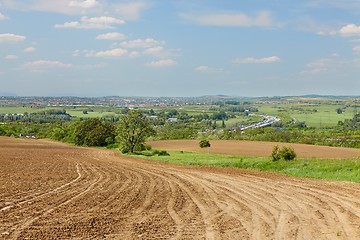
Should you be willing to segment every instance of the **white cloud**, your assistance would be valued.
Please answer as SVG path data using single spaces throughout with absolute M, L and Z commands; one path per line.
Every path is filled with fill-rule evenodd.
M 360 26 L 358 26 L 354 24 L 349 24 L 344 26 L 339 30 L 339 34 L 346 37 L 347 36 L 360 36 Z
M 176 62 L 174 60 L 170 59 L 163 59 L 165 60 L 154 61 L 147 63 L 146 66 L 151 67 L 160 67 L 158 68 L 164 67 L 168 67 L 176 65 Z
M 154 47 L 148 48 L 143 51 L 143 54 L 148 55 L 150 55 L 159 58 L 170 58 L 175 56 L 179 56 L 180 54 L 180 50 L 178 49 L 166 49 L 162 46 L 156 46 Z
M 20 0 L 3 0 L 3 7 L 10 8 L 18 10 L 27 11 L 53 12 L 58 13 L 70 15 L 86 14 L 92 12 L 92 13 L 96 12 L 95 8 L 96 1 L 88 0 L 83 1 L 65 0 L 58 0 L 54 1 L 44 0 L 26 0 L 28 1 Z M 97 13 L 99 14 L 101 9 L 98 9 Z
M 356 46 L 352 49 L 354 54 L 356 55 L 360 55 L 360 45 L 359 45 L 357 46 Z
M 135 58 L 141 55 L 138 51 L 133 51 L 129 53 L 129 57 L 131 58 Z
M 155 56 L 159 54 L 164 51 L 164 47 L 160 46 L 156 46 L 158 47 L 153 47 L 149 48 L 144 51 L 144 54 L 153 55 Z
M 306 74 L 319 74 L 323 72 L 325 72 L 329 69 L 325 68 L 313 68 L 315 69 L 306 70 L 301 73 Z
M 100 3 L 98 1 L 94 0 L 86 0 L 84 1 L 71 1 L 69 4 L 70 7 L 89 8 L 92 8 L 100 6 Z
M 128 51 L 125 49 L 119 48 L 114 49 L 105 51 L 97 51 L 99 52 L 94 51 L 90 51 L 86 53 L 86 56 L 89 57 L 122 57 L 128 55 Z
M 299 17 L 296 21 L 296 28 L 301 31 L 317 33 L 315 34 L 320 35 L 336 35 L 338 31 L 334 30 L 334 26 L 329 24 L 322 24 L 312 18 L 308 16 L 301 16 L 303 17 Z
M 63 62 L 58 61 L 40 60 L 39 60 L 37 61 L 28 62 L 24 64 L 24 68 L 35 72 L 43 71 L 48 69 L 57 68 L 70 68 L 74 66 L 71 64 L 61 63 Z
M 200 65 L 202 66 L 199 66 L 193 69 L 196 71 L 203 72 L 213 73 L 217 72 L 221 72 L 224 70 L 221 68 L 217 68 L 211 67 L 204 65 Z
M 110 33 L 101 34 L 96 37 L 96 39 L 105 40 L 122 40 L 126 38 L 126 36 L 124 34 L 116 32 L 108 32 Z
M 309 63 L 306 65 L 307 67 L 316 68 L 324 68 L 328 65 L 333 61 L 331 58 L 321 58 L 323 59 L 319 59 Z
M 29 47 L 27 48 L 26 49 L 25 47 L 24 52 L 29 53 L 35 52 L 37 50 L 33 47 Z
M 80 21 L 66 22 L 63 24 L 57 24 L 53 27 L 58 28 L 67 28 L 86 29 L 114 29 L 116 24 L 117 25 L 121 25 L 126 23 L 124 22 L 126 21 L 112 17 L 105 16 L 89 18 L 90 17 L 83 16 Z
M 315 60 L 305 65 L 308 69 L 302 72 L 304 74 L 318 74 L 326 72 L 335 71 L 342 66 L 348 65 L 352 63 L 348 61 L 344 61 L 340 59 L 338 54 L 333 54 L 328 57 L 323 58 Z
M 272 57 L 258 58 L 254 58 L 250 57 L 246 58 L 238 58 L 233 61 L 233 63 L 239 64 L 244 63 L 270 63 L 279 62 L 282 60 L 277 56 L 270 56 Z
M 145 55 L 150 55 L 155 57 L 164 59 L 167 58 L 171 58 L 175 56 L 179 56 L 181 51 L 182 50 L 176 49 L 166 49 L 162 46 L 160 46 L 166 43 L 164 42 L 153 41 L 153 44 L 151 44 L 151 41 L 146 41 L 148 42 L 143 42 L 143 44 L 141 44 L 138 42 L 141 48 L 147 48 L 145 49 L 142 53 Z M 149 45 L 155 45 L 153 46 L 148 48 L 145 47 L 151 46 Z
M 80 56 L 80 52 L 82 51 L 78 50 L 74 50 L 72 54 L 73 57 L 77 57 Z
M 161 46 L 155 46 L 157 47 L 152 47 L 147 49 L 143 51 L 144 54 L 149 55 L 155 56 L 157 57 L 161 57 L 165 55 L 164 48 Z
M 199 66 L 194 69 L 197 71 L 209 71 L 210 69 L 210 67 L 208 66 Z
M 125 3 L 121 3 L 115 4 L 111 6 L 111 9 L 113 9 L 115 13 L 119 14 L 125 19 L 132 20 L 136 20 L 140 17 L 140 13 L 149 6 L 148 5 L 148 4 L 143 1 L 130 1 L 132 2 Z
M 219 26 L 242 27 L 270 27 L 279 26 L 279 23 L 276 23 L 270 13 L 266 11 L 262 11 L 255 16 L 250 16 L 243 13 L 218 13 L 203 15 L 195 15 L 183 14 L 182 17 L 187 20 L 196 24 L 201 25 Z
M 19 58 L 17 55 L 8 55 L 4 57 L 6 58 L 4 59 L 9 60 L 15 60 Z
M 1 0 L 4 7 L 18 10 L 27 11 L 33 11 L 52 12 L 70 15 L 85 15 L 89 14 L 98 15 L 105 13 L 110 14 L 115 16 L 119 16 L 124 19 L 131 20 L 136 20 L 140 18 L 142 11 L 149 7 L 148 0 L 133 0 L 126 3 L 112 3 L 117 1 L 95 0 L 58 0 L 54 1 L 44 0 Z
M 3 34 L 0 34 L 0 44 L 3 43 L 17 43 L 25 40 L 27 38 L 24 36 L 18 35 L 7 33 Z
M 7 17 L 1 13 L 0 14 L 0 21 L 8 19 L 8 17 Z
M 120 43 L 121 46 L 125 48 L 150 48 L 164 44 L 164 42 L 160 42 L 152 38 L 149 38 L 145 39 L 137 39 L 129 41 L 127 41 Z

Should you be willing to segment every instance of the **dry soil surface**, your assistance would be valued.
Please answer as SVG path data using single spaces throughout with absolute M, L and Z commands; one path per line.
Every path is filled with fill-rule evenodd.
M 270 156 L 273 148 L 275 145 L 293 147 L 298 157 L 313 158 L 355 158 L 360 157 L 360 149 L 344 148 L 298 144 L 268 142 L 245 141 L 227 140 L 214 140 L 210 141 L 211 146 L 210 149 L 201 149 L 199 146 L 199 141 L 193 140 L 173 140 L 169 141 L 160 141 L 148 142 L 154 149 L 169 150 L 209 152 L 223 154 L 247 156 Z
M 107 150 L 79 148 L 47 141 L 0 138 L 0 239 L 360 239 L 360 185 L 355 183 L 313 180 L 289 177 L 279 174 L 262 173 L 234 169 L 181 166 L 123 156 L 113 151 Z

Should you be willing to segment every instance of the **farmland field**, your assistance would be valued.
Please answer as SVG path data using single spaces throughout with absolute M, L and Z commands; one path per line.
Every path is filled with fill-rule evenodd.
M 316 158 L 355 158 L 360 157 L 360 149 L 330 147 L 300 144 L 286 143 L 265 142 L 247 141 L 225 140 L 211 140 L 211 153 L 225 154 L 247 156 L 253 156 L 266 157 L 271 155 L 272 148 L 276 145 L 293 147 L 299 157 Z M 210 150 L 206 149 L 201 149 L 199 146 L 199 141 L 195 140 L 168 140 L 166 141 L 154 141 L 149 143 L 153 148 L 167 150 L 190 151 L 206 152 Z
M 169 164 L 123 156 L 114 151 L 98 149 L 79 148 L 43 140 L 30 140 L 6 138 L 0 138 L 0 234 L 3 239 L 200 239 L 360 239 L 360 185 L 356 183 L 315 180 L 288 177 L 280 174 L 254 172 L 239 169 L 195 167 Z

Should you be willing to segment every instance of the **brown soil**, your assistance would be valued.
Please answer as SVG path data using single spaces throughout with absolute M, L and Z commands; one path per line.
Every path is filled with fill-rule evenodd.
M 315 158 L 355 158 L 360 157 L 360 149 L 342 148 L 333 147 L 298 144 L 267 142 L 246 141 L 224 140 L 216 140 L 210 141 L 211 146 L 210 149 L 201 149 L 199 146 L 199 141 L 193 140 L 173 140 L 169 141 L 160 141 L 148 142 L 155 149 L 167 150 L 190 151 L 207 152 L 223 154 L 247 156 L 270 156 L 273 148 L 276 145 L 293 147 L 298 157 Z
M 47 141 L 0 138 L 0 239 L 360 239 L 360 184 L 344 182 L 324 181 L 289 177 L 280 174 L 264 173 L 225 168 L 211 168 L 184 166 L 163 163 L 122 156 L 114 151 L 107 150 L 79 148 Z

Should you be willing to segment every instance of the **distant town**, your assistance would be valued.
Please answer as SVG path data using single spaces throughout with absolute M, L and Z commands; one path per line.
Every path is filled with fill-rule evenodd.
M 121 97 L 117 96 L 99 97 L 18 97 L 0 96 L 0 106 L 28 106 L 43 107 L 80 106 L 100 106 L 123 107 L 138 107 L 161 106 L 169 106 L 201 104 L 206 104 L 225 99 L 229 99 L 231 97 L 219 95 L 221 96 L 213 96 L 191 97 Z
M 222 95 L 214 95 L 195 97 L 124 97 L 118 96 L 96 97 L 75 97 L 71 96 L 67 97 L 35 97 L 1 96 L 0 94 L 0 106 L 4 107 L 8 106 L 9 107 L 16 106 L 51 107 L 94 106 L 119 107 L 138 108 L 159 106 L 157 107 L 168 106 L 197 105 L 212 104 L 221 101 L 241 100 L 244 101 L 248 100 L 259 104 L 264 103 L 274 103 L 278 102 L 283 104 L 287 102 L 296 102 L 303 101 L 307 99 L 313 99 L 320 98 L 324 99 L 328 98 L 335 99 L 353 99 L 360 98 L 359 96 L 328 96 L 312 95 L 298 96 L 266 97 L 253 98 L 249 97 L 237 97 Z

